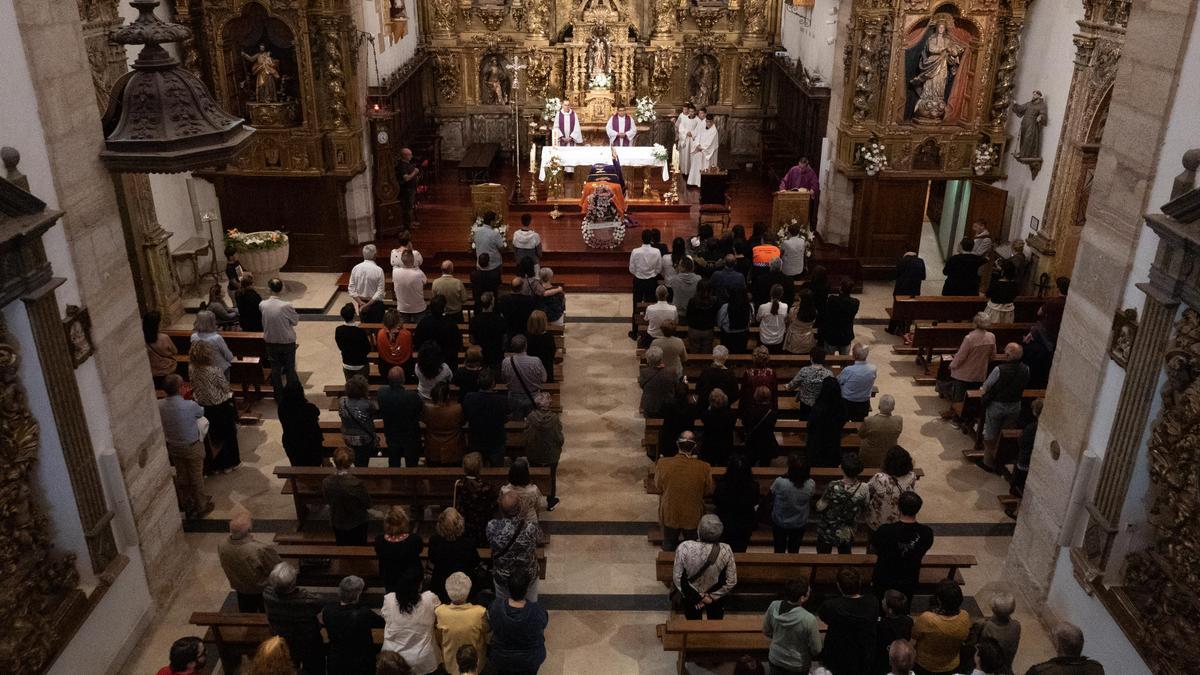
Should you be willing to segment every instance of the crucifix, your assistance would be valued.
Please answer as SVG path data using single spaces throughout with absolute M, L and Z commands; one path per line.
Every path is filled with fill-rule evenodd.
M 517 203 L 522 202 L 521 191 L 521 181 L 520 160 L 521 156 L 518 90 L 520 83 L 519 79 L 521 72 L 527 68 L 527 64 L 521 64 L 519 56 L 515 56 L 511 62 L 504 67 L 511 72 L 510 102 L 512 106 L 514 118 L 513 127 L 514 138 L 513 151 L 516 172 L 514 183 L 512 202 Z

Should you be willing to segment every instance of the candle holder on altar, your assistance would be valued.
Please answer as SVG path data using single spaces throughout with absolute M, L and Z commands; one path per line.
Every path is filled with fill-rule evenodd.
M 650 173 L 651 167 L 643 167 L 643 175 L 642 194 L 643 198 L 652 198 L 652 190 L 650 180 Z
M 662 195 L 662 201 L 666 204 L 678 204 L 679 198 L 677 187 L 679 176 L 679 171 L 676 165 L 672 165 L 671 174 L 671 181 L 670 190 Z

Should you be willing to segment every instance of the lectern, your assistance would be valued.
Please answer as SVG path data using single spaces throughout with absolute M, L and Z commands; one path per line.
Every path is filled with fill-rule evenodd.
M 771 225 L 771 231 L 775 231 L 794 220 L 803 227 L 807 227 L 809 223 L 809 212 L 812 196 L 812 192 L 806 189 L 802 189 L 794 191 L 777 191 L 774 196 Z
M 505 187 L 495 182 L 471 185 L 471 199 L 474 215 L 477 219 L 489 211 L 495 212 L 500 221 L 507 222 L 508 216 L 508 199 Z

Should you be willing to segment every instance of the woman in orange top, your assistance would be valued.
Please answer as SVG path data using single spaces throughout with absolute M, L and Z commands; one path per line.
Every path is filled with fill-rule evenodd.
M 379 330 L 376 336 L 376 346 L 379 357 L 379 371 L 385 374 L 394 366 L 400 366 L 404 369 L 407 379 L 411 381 L 412 377 L 413 362 L 412 333 L 402 326 L 399 312 L 393 308 L 386 312 L 384 318 L 384 327 Z

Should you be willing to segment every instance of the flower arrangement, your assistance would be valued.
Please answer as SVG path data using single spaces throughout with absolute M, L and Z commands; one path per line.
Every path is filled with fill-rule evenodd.
M 777 241 L 781 242 L 785 239 L 791 236 L 789 232 L 790 227 L 794 225 L 800 227 L 800 233 L 798 236 L 806 240 L 805 253 L 805 257 L 810 258 L 813 253 L 813 245 L 815 238 L 815 234 L 811 229 L 807 223 L 803 223 L 794 218 L 792 218 L 781 226 L 777 233 Z
M 589 82 L 589 87 L 605 89 L 610 87 L 612 83 L 611 77 L 605 73 L 598 73 L 592 77 Z
M 974 151 L 973 164 L 973 170 L 976 175 L 984 175 L 994 167 L 998 158 L 997 153 L 993 145 L 988 142 L 982 142 L 976 146 Z
M 656 161 L 666 162 L 668 158 L 667 150 L 660 144 L 657 143 L 652 146 L 652 155 Z
M 859 153 L 859 157 L 868 175 L 873 176 L 888 167 L 888 159 L 886 155 L 886 147 L 876 139 L 872 138 L 869 142 L 860 148 Z
M 246 233 L 235 228 L 226 231 L 224 239 L 226 246 L 232 246 L 237 252 L 274 250 L 289 244 L 287 235 L 279 231 L 265 231 Z
M 550 97 L 545 100 L 544 106 L 542 112 L 542 119 L 546 121 L 550 121 L 554 119 L 561 107 L 561 100 L 556 97 Z
M 469 243 L 471 250 L 475 250 L 475 244 L 474 242 L 476 233 L 481 229 L 485 227 L 482 215 L 476 218 L 470 229 Z M 507 231 L 507 225 L 503 220 L 503 216 L 497 212 L 493 230 L 494 229 L 501 234 L 502 239 L 506 239 Z
M 655 108 L 656 102 L 652 99 L 648 97 L 642 97 L 635 100 L 635 120 L 640 123 L 645 123 L 653 121 L 657 119 L 657 114 Z
M 597 185 L 587 199 L 587 208 L 581 226 L 582 237 L 585 244 L 591 248 L 603 248 L 610 249 L 617 248 L 622 244 L 626 230 L 625 220 L 619 213 L 614 203 L 615 195 L 610 187 L 603 185 Z M 603 240 L 596 236 L 597 229 L 610 229 L 611 236 Z

